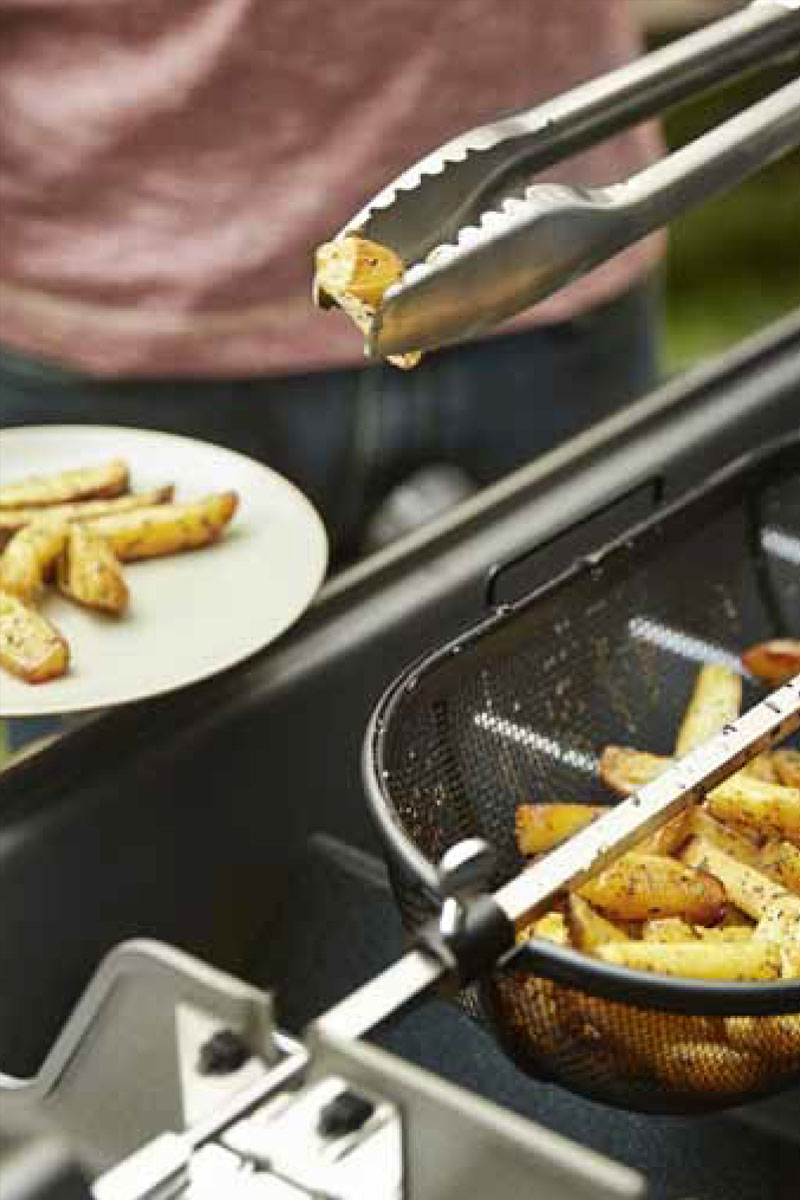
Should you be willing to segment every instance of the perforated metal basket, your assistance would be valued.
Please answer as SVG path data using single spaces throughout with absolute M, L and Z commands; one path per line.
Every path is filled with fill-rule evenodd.
M 407 929 L 414 930 L 438 909 L 426 881 L 446 850 L 466 837 L 483 837 L 498 851 L 497 885 L 516 874 L 523 864 L 513 838 L 516 806 L 523 800 L 613 801 L 596 775 L 597 755 L 611 742 L 668 754 L 700 664 L 717 661 L 739 668 L 740 651 L 759 640 L 800 633 L 800 437 L 742 459 L 678 503 L 402 674 L 376 711 L 366 747 L 368 794 L 389 858 L 396 897 Z M 700 1111 L 737 1104 L 800 1081 L 800 982 L 726 984 L 661 977 L 611 966 L 537 939 L 460 1000 L 492 1027 L 505 1049 L 524 1070 L 606 1102 L 646 1111 Z M 745 707 L 762 695 L 754 681 L 745 678 Z

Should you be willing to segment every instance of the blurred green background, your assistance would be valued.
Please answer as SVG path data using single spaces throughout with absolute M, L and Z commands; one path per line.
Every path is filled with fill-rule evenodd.
M 731 345 L 793 309 L 800 308 L 800 153 L 795 153 L 757 175 L 727 195 L 708 203 L 672 224 L 666 271 L 666 323 L 663 342 L 663 361 L 666 372 L 675 373 Z M 759 79 L 685 105 L 668 116 L 664 128 L 670 149 L 675 149 L 797 75 L 797 66 L 791 71 L 771 72 Z

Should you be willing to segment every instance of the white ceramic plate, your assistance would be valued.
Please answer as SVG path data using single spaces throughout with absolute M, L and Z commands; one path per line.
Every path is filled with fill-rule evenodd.
M 214 445 L 158 432 L 99 426 L 44 426 L 13 429 L 0 433 L 0 477 L 3 483 L 122 457 L 130 464 L 133 489 L 139 491 L 172 481 L 178 501 L 232 488 L 239 494 L 240 508 L 219 543 L 179 555 L 129 564 L 125 570 L 132 597 L 129 611 L 121 620 L 88 613 L 50 590 L 41 609 L 69 639 L 72 655 L 70 672 L 62 679 L 31 686 L 3 672 L 0 676 L 0 716 L 39 716 L 97 709 L 157 695 L 206 678 L 260 650 L 288 628 L 307 608 L 323 580 L 327 563 L 327 540 L 322 522 L 308 500 L 287 480 L 253 460 Z

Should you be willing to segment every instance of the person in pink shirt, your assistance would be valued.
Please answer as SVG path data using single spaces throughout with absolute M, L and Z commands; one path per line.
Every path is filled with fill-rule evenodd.
M 121 423 L 188 433 L 248 452 L 289 475 L 317 502 L 329 527 L 336 562 L 360 552 L 387 497 L 420 469 L 442 462 L 457 467 L 469 488 L 484 485 L 646 391 L 656 377 L 653 273 L 660 251 L 657 240 L 633 248 L 492 336 L 429 356 L 414 373 L 363 363 L 361 338 L 345 319 L 315 310 L 309 299 L 313 251 L 403 168 L 446 139 L 503 111 L 526 107 L 630 60 L 641 51 L 627 0 L 368 0 L 358 8 L 328 0 L 0 0 L 0 425 L 61 421 Z M 657 154 L 657 134 L 643 126 L 549 172 L 547 178 L 603 185 L 638 170 Z

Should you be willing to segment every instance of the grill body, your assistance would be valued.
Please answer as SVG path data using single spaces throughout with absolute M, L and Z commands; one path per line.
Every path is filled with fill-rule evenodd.
M 497 885 L 524 866 L 514 840 L 514 813 L 521 800 L 612 802 L 596 773 L 597 755 L 611 742 L 668 754 L 700 665 L 712 661 L 738 666 L 740 651 L 758 640 L 800 634 L 800 438 L 793 436 L 739 460 L 673 506 L 568 569 L 561 577 L 484 622 L 402 675 L 385 696 L 373 724 L 365 755 L 372 808 L 388 849 L 394 888 L 406 928 L 415 929 L 437 909 L 426 878 L 447 849 L 467 837 L 484 837 L 498 855 Z M 648 1111 L 702 1111 L 738 1103 L 800 1081 L 800 983 L 725 986 L 696 981 L 660 983 L 657 977 L 617 970 L 536 941 L 461 1001 L 493 1027 L 505 1048 L 524 1069 L 606 1102 Z M 746 679 L 744 705 L 748 708 L 762 693 Z

